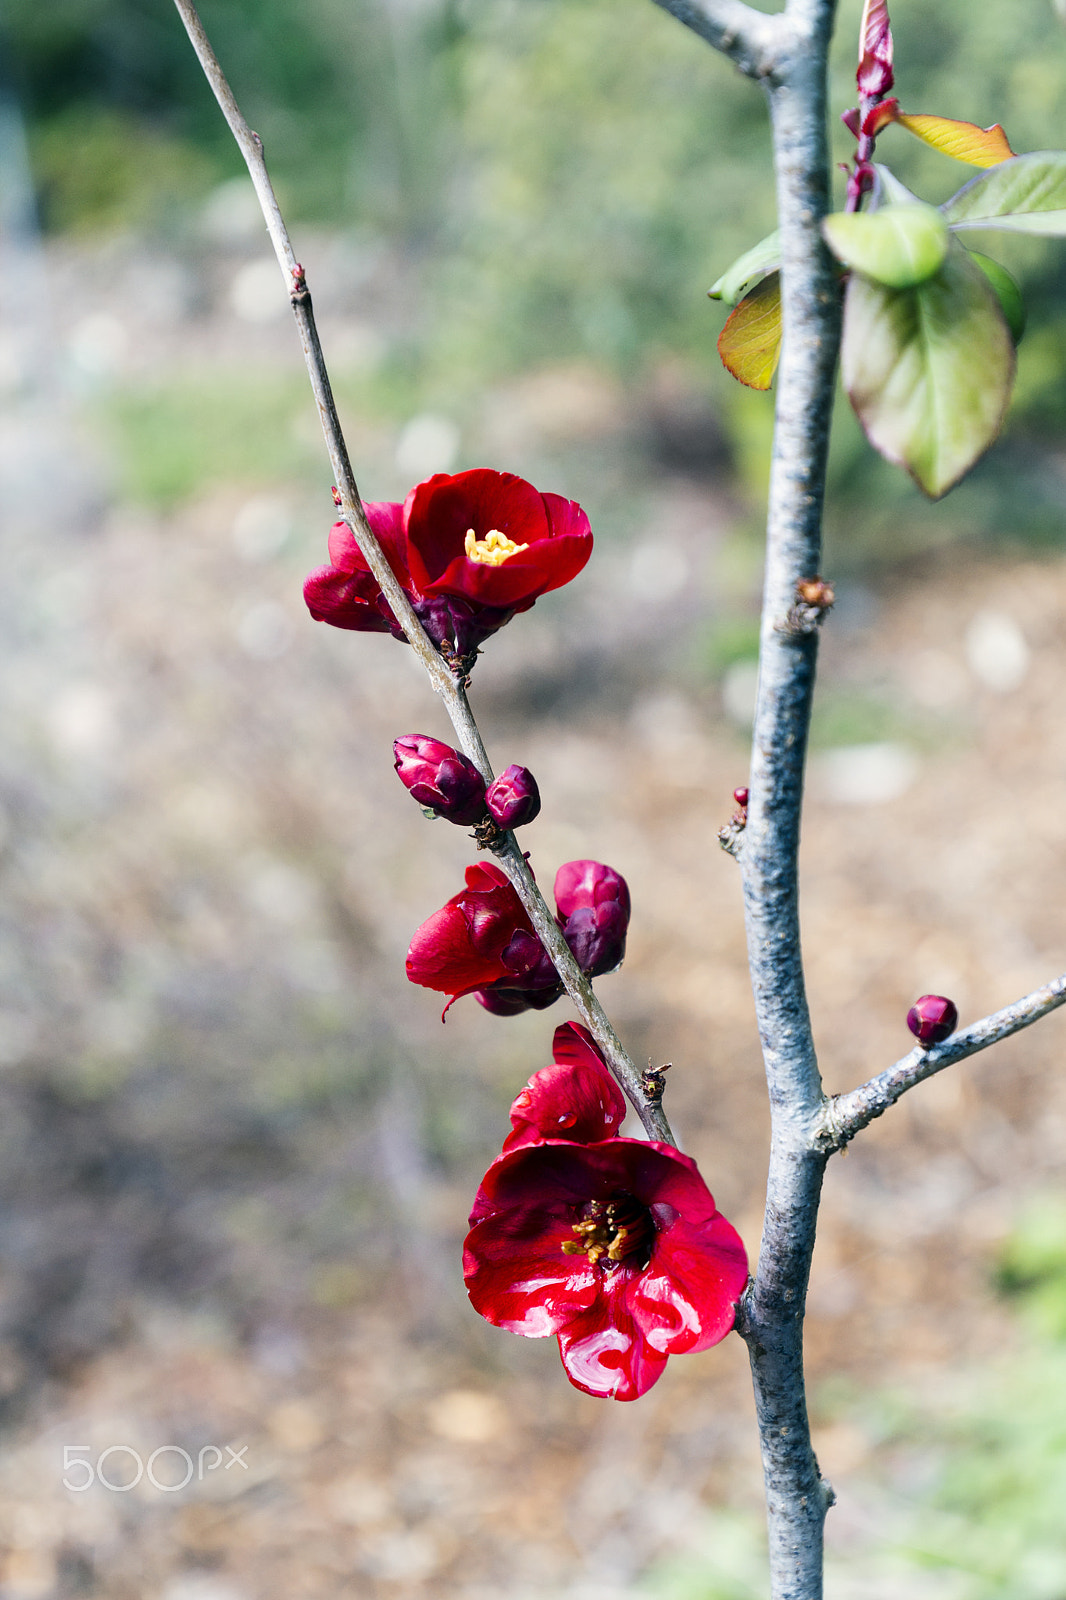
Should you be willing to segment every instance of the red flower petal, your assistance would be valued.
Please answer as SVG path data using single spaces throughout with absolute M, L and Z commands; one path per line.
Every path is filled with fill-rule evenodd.
M 381 594 L 376 581 L 368 571 L 344 571 L 332 566 L 317 569 L 306 579 L 303 590 L 304 599 L 314 619 L 348 630 L 389 632 L 389 624 L 384 613 L 377 604 Z
M 594 1397 L 628 1401 L 638 1398 L 652 1387 L 665 1369 L 667 1356 L 651 1348 L 623 1307 L 618 1307 L 611 1321 L 605 1321 L 598 1307 L 575 1320 L 558 1335 L 560 1355 L 568 1377 L 573 1385 Z
M 580 909 L 588 908 L 593 909 L 609 902 L 617 902 L 628 922 L 631 910 L 628 886 L 620 874 L 605 864 L 590 860 L 578 860 L 563 864 L 558 870 L 554 882 L 554 895 L 559 915 L 564 920 Z
M 403 518 L 404 508 L 402 504 L 387 502 L 366 502 L 363 507 L 369 522 L 396 577 L 406 587 L 410 586 L 406 555 L 406 541 Z M 343 519 L 332 525 L 329 536 L 329 553 L 331 565 L 345 572 L 370 571 L 354 534 Z
M 562 1244 L 573 1239 L 570 1210 L 562 1206 L 548 1211 L 540 1204 L 509 1211 L 504 1219 L 492 1214 L 473 1226 L 464 1247 L 464 1275 L 471 1302 L 479 1313 L 495 1325 L 527 1337 L 544 1337 L 558 1332 L 595 1301 L 599 1292 L 598 1273 L 585 1256 L 565 1255 Z
M 629 1301 L 632 1312 L 652 1348 L 669 1355 L 710 1348 L 730 1332 L 735 1322 L 735 1306 L 748 1280 L 747 1254 L 738 1233 L 720 1213 L 698 1224 L 681 1212 L 670 1226 L 658 1234 L 650 1265 L 633 1286 Z
M 594 1143 L 614 1137 L 626 1113 L 625 1099 L 585 1027 L 571 1022 L 557 1028 L 553 1043 L 554 1064 L 534 1074 L 511 1106 L 512 1131 L 503 1144 L 505 1151 L 554 1137 L 581 1143 Z
M 466 887 L 419 927 L 412 939 L 407 955 L 406 970 L 409 981 L 448 994 L 453 1000 L 512 974 L 512 969 L 503 959 L 503 953 L 518 931 L 532 935 L 532 926 L 516 893 L 502 870 L 490 864 L 473 864 L 466 869 Z

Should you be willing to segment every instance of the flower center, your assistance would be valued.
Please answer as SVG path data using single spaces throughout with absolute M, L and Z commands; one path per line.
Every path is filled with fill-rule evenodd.
M 603 1263 L 609 1269 L 622 1264 L 643 1268 L 649 1263 L 655 1230 L 651 1215 L 646 1206 L 627 1193 L 619 1191 L 606 1202 L 591 1200 L 584 1206 L 581 1220 L 572 1225 L 572 1231 L 576 1237 L 562 1244 L 562 1251 L 569 1255 L 586 1254 L 591 1265 Z
M 528 544 L 518 544 L 498 530 L 492 529 L 480 540 L 476 538 L 474 528 L 469 528 L 466 533 L 464 547 L 467 558 L 478 563 L 494 566 L 499 566 L 514 555 L 529 548 Z

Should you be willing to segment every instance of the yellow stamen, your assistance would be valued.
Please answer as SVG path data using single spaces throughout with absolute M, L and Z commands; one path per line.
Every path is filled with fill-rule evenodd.
M 645 1265 L 650 1254 L 650 1241 L 655 1229 L 646 1209 L 629 1196 L 619 1195 L 605 1204 L 598 1201 L 588 1202 L 583 1220 L 571 1225 L 571 1230 L 576 1238 L 562 1242 L 561 1251 L 568 1255 L 585 1254 L 593 1267 L 604 1261 L 607 1268 L 642 1258 Z
M 475 530 L 471 528 L 466 531 L 464 547 L 467 558 L 476 562 L 496 567 L 502 564 L 512 556 L 529 548 L 528 544 L 518 544 L 498 530 L 492 529 L 480 540 L 476 539 Z

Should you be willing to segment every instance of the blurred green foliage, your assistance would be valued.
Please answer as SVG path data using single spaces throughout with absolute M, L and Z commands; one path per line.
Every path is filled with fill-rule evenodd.
M 292 217 L 379 230 L 419 265 L 427 310 L 402 352 L 421 404 L 460 406 L 500 377 L 561 360 L 586 359 L 630 381 L 671 355 L 713 393 L 731 439 L 739 488 L 757 504 L 765 485 L 773 397 L 750 395 L 720 371 L 714 347 L 723 311 L 706 300 L 706 288 L 733 258 L 774 226 L 766 109 L 761 92 L 647 0 L 204 0 L 202 15 L 252 124 L 260 130 Z M 240 163 L 171 7 L 162 0 L 5 0 L 0 10 L 8 82 L 27 111 L 43 218 L 51 229 L 160 225 L 181 216 Z M 1066 423 L 1066 251 L 1059 242 L 994 238 L 977 241 L 1019 276 L 1031 314 L 1021 350 L 1017 396 L 1003 444 L 944 507 L 928 507 L 902 474 L 877 460 L 843 407 L 832 457 L 828 557 L 835 570 L 898 560 L 965 531 L 1060 542 L 1066 486 L 1059 472 L 1038 469 L 1021 504 L 1015 479 Z M 1051 0 L 976 7 L 967 0 L 894 0 L 898 92 L 905 107 L 1004 125 L 1017 150 L 1065 144 L 1066 29 Z M 883 133 L 878 152 L 922 196 L 940 201 L 973 174 L 894 127 Z M 852 104 L 859 0 L 843 0 L 834 45 L 832 103 L 837 112 Z M 835 159 L 848 158 L 850 138 L 835 121 Z
M 1000 1291 L 1018 1301 L 1026 1316 L 1039 1334 L 1066 1342 L 1066 1199 L 1050 1195 L 1038 1198 L 1030 1204 L 1002 1251 L 997 1278 Z
M 319 465 L 320 446 L 312 431 L 315 419 L 306 404 L 306 385 L 301 374 L 223 380 L 216 374 L 201 379 L 191 378 L 156 388 L 121 393 L 103 407 L 118 433 L 123 492 L 131 499 L 168 508 L 208 486 L 245 478 L 250 485 L 266 485 L 309 474 Z

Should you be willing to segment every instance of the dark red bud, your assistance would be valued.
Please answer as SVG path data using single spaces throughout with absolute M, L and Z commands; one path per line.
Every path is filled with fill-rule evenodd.
M 851 134 L 857 139 L 860 133 L 861 115 L 860 109 L 856 107 L 843 112 L 840 119 Z
M 925 1048 L 943 1041 L 955 1031 L 958 1020 L 957 1008 L 951 1000 L 943 996 L 925 995 L 918 999 L 907 1015 L 907 1026 Z
M 745 787 L 740 787 L 733 790 L 733 797 L 737 805 L 742 808 L 747 808 L 749 801 L 749 790 Z
M 481 820 L 485 812 L 485 784 L 476 768 L 464 755 L 440 741 L 424 735 L 407 735 L 394 742 L 395 767 L 400 780 L 420 805 L 458 825 L 472 825 Z
M 529 823 L 540 813 L 541 799 L 536 781 L 527 768 L 512 764 L 489 785 L 485 797 L 488 811 L 501 828 L 510 829 Z

